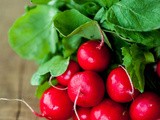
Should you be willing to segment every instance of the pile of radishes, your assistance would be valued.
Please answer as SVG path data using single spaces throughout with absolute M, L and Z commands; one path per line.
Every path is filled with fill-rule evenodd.
M 67 69 L 62 75 L 56 77 L 58 83 L 55 87 L 51 87 L 44 92 L 40 100 L 40 108 L 42 116 L 50 120 L 66 120 L 70 119 L 77 120 L 160 120 L 160 97 L 155 93 L 151 91 L 146 91 L 141 93 L 136 89 L 134 87 L 127 71 L 121 64 L 117 66 L 107 72 L 108 67 L 110 63 L 111 59 L 115 59 L 111 56 L 110 49 L 104 44 L 106 43 L 101 44 L 101 41 L 90 40 L 80 45 L 77 52 L 77 61 L 71 60 Z M 160 61 L 157 67 L 158 74 L 160 77 Z

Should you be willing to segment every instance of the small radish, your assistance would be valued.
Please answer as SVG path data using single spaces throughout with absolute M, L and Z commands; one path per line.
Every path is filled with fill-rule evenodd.
M 90 120 L 90 116 L 91 108 L 87 108 L 82 107 L 78 108 L 77 112 L 80 120 Z M 74 113 L 73 118 L 73 120 L 78 120 L 76 115 Z
M 96 106 L 92 108 L 90 115 L 90 119 L 93 120 L 129 120 L 129 114 L 125 107 L 121 104 L 114 101 L 108 98 L 109 99 L 104 99 L 101 103 Z
M 160 61 L 158 61 L 158 63 L 156 65 L 156 72 L 159 77 L 160 77 Z
M 43 95 L 40 100 L 40 108 L 42 116 L 43 116 L 48 119 L 51 120 L 66 120 L 70 118 L 72 116 L 73 112 L 73 104 L 69 98 L 67 92 L 68 91 L 60 90 L 56 89 L 52 87 L 50 87 L 50 88 L 46 90 L 43 94 Z M 59 85 L 58 87 L 60 87 Z
M 111 99 L 112 99 L 117 102 L 126 103 L 124 102 L 129 102 L 135 98 L 139 93 L 139 91 L 134 89 L 133 85 L 132 84 L 131 80 L 128 74 L 125 69 L 121 66 L 120 66 L 116 68 L 111 71 L 108 76 L 106 82 L 106 86 L 107 92 Z
M 78 96 L 77 102 L 76 104 L 82 107 L 91 107 L 96 105 L 103 99 L 105 91 L 105 87 L 104 83 L 102 79 L 96 72 L 90 71 L 83 71 L 75 74 L 71 79 L 68 85 L 68 94 L 70 98 L 74 103 L 76 99 Z
M 65 86 L 67 86 L 69 81 L 70 81 L 71 77 L 77 72 L 80 71 L 80 67 L 78 63 L 72 60 L 71 59 L 68 67 L 66 71 L 61 75 L 56 77 L 58 82 L 62 85 Z
M 91 40 L 89 41 L 88 41 L 82 44 L 79 48 L 77 54 L 77 58 L 78 62 L 83 69 L 85 70 L 89 70 L 98 72 L 102 71 L 107 68 L 108 64 L 109 66 L 110 57 L 110 53 L 108 47 L 104 44 L 100 46 L 100 41 Z
M 145 92 L 141 94 L 131 103 L 130 110 L 130 116 L 132 120 L 157 120 L 159 116 L 160 112 L 160 100 L 159 96 L 152 92 Z

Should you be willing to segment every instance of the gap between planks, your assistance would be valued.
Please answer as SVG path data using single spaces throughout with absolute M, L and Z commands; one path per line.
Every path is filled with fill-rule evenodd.
M 20 66 L 19 72 L 18 85 L 18 99 L 22 99 L 22 94 L 23 82 L 24 78 L 25 66 L 25 62 L 23 61 L 21 61 Z M 21 104 L 23 103 L 19 102 L 18 103 L 18 109 L 16 115 L 16 120 L 18 120 L 21 112 Z
M 28 63 L 22 60 L 20 63 L 20 64 L 19 68 L 20 66 L 19 70 L 18 85 L 18 99 L 23 99 L 23 93 L 24 91 L 23 92 L 24 88 L 23 90 L 25 79 L 25 74 L 27 67 L 26 69 L 27 65 L 26 67 L 27 64 Z M 16 116 L 16 120 L 22 120 L 23 119 L 21 115 L 22 115 L 21 112 L 22 114 L 22 110 L 23 104 L 22 106 L 23 103 L 22 102 L 18 102 L 17 106 L 18 108 L 17 109 Z M 39 120 L 42 118 L 39 118 L 35 116 L 34 120 Z

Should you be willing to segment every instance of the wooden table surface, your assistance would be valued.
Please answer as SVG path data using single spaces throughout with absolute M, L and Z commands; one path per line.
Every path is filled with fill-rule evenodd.
M 0 0 L 0 98 L 3 98 L 2 97 L 11 99 L 16 98 L 23 99 L 35 110 L 39 112 L 39 100 L 34 96 L 36 88 L 30 85 L 30 80 L 32 75 L 37 68 L 37 66 L 31 61 L 27 61 L 25 60 L 20 58 L 10 47 L 8 43 L 8 38 L 7 33 L 10 27 L 16 19 L 18 17 L 24 13 L 24 6 L 28 4 L 30 0 Z M 32 113 L 25 104 L 19 102 L 11 101 L 0 101 L 0 120 L 45 120 L 43 119 L 37 118 L 36 116 L 32 114 Z

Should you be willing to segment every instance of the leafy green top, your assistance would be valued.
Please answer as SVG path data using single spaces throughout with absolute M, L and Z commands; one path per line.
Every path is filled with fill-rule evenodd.
M 9 31 L 9 42 L 14 51 L 23 58 L 36 61 L 39 65 L 38 69 L 33 75 L 31 81 L 31 85 L 38 85 L 37 96 L 40 97 L 43 90 L 50 86 L 46 83 L 50 75 L 55 77 L 63 73 L 67 68 L 70 59 L 75 58 L 75 54 L 80 44 L 86 40 L 101 39 L 101 34 L 103 34 L 106 43 L 112 50 L 116 57 L 116 59 L 111 61 L 114 64 L 123 64 L 126 68 L 131 77 L 132 80 L 135 87 L 142 92 L 144 91 L 145 82 L 144 71 L 145 67 L 148 63 L 152 63 L 156 60 L 160 58 L 160 16 L 159 18 L 160 10 L 160 0 L 91 0 L 31 0 L 34 6 L 28 6 L 26 13 L 17 19 Z

